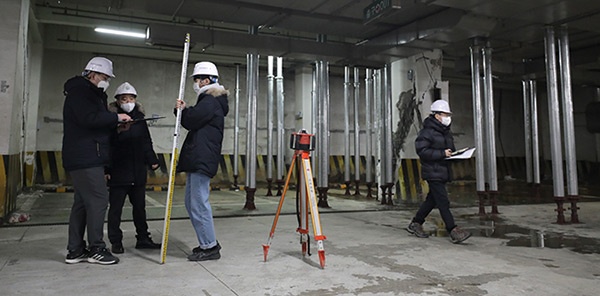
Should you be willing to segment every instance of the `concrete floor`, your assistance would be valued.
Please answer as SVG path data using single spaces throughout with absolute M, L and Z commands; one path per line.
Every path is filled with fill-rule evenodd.
M 123 222 L 125 251 L 118 265 L 104 266 L 86 263 L 65 265 L 67 226 L 59 221 L 66 216 L 72 194 L 32 194 L 21 198 L 19 207 L 35 211 L 33 205 L 40 202 L 53 206 L 41 226 L 39 213 L 32 214 L 32 221 L 0 228 L 0 295 L 333 295 L 597 295 L 600 288 L 600 208 L 600 201 L 580 202 L 580 224 L 564 225 L 555 224 L 556 214 L 552 203 L 528 205 L 501 205 L 499 216 L 479 218 L 476 207 L 462 207 L 453 209 L 458 224 L 475 234 L 462 245 L 452 244 L 441 229 L 437 211 L 431 214 L 425 226 L 434 236 L 427 239 L 420 239 L 409 235 L 404 229 L 415 211 L 414 207 L 399 206 L 385 207 L 377 202 L 331 195 L 329 201 L 331 209 L 321 209 L 321 222 L 325 236 L 326 267 L 321 269 L 313 241 L 313 256 L 302 257 L 297 234 L 293 192 L 287 196 L 270 250 L 268 260 L 264 263 L 262 244 L 266 243 L 278 201 L 277 197 L 257 196 L 257 211 L 249 212 L 242 209 L 245 192 L 215 191 L 211 196 L 218 239 L 223 247 L 221 260 L 205 262 L 188 262 L 186 256 L 197 243 L 191 224 L 186 219 L 180 204 L 182 191 L 178 190 L 175 195 L 174 219 L 171 223 L 167 261 L 161 266 L 158 250 L 136 250 L 133 223 Z M 148 221 L 155 240 L 160 240 L 163 225 L 160 199 L 151 196 L 165 196 L 165 192 L 149 193 L 148 215 L 158 219 Z

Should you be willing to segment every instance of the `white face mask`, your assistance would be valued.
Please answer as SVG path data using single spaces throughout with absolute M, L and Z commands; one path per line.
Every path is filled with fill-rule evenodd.
M 121 109 L 128 113 L 130 112 L 134 109 L 135 105 L 135 103 L 130 102 L 128 103 L 124 103 L 120 105 Z
M 197 95 L 201 94 L 200 93 L 201 86 L 200 88 L 199 83 L 194 83 L 193 86 L 193 88 Z
M 449 126 L 451 123 L 451 118 L 450 116 L 446 117 L 444 115 L 441 119 L 441 123 L 445 126 Z
M 108 89 L 109 86 L 109 82 L 104 80 L 103 80 L 99 82 L 97 86 L 98 88 L 102 88 L 104 92 Z

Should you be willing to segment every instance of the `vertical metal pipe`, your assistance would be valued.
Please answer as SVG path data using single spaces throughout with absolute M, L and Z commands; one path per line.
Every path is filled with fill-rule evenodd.
M 473 111 L 474 131 L 474 139 L 476 148 L 475 153 L 476 192 L 477 191 L 479 206 L 479 215 L 485 215 L 485 185 L 486 181 L 485 174 L 485 165 L 483 129 L 484 122 L 483 121 L 481 83 L 481 68 L 482 58 L 481 47 L 478 39 L 474 39 L 473 44 L 470 48 L 471 64 L 472 94 Z
M 347 66 L 345 66 L 344 71 L 344 181 L 346 185 L 346 194 L 349 195 L 350 175 L 350 129 L 349 118 L 350 106 L 349 108 L 350 100 L 350 68 Z
M 372 179 L 372 146 L 371 123 L 371 107 L 373 79 L 372 78 L 372 69 L 366 69 L 365 74 L 366 75 L 365 82 L 365 120 L 366 142 L 366 181 L 368 186 L 370 186 Z
M 564 189 L 562 163 L 562 152 L 560 140 L 561 131 L 560 130 L 560 119 L 558 97 L 558 93 L 557 76 L 555 40 L 554 29 L 551 27 L 545 27 L 545 34 L 546 56 L 548 98 L 548 104 L 551 142 L 551 150 L 553 173 L 553 185 L 555 197 L 564 197 Z
M 483 55 L 484 81 L 485 86 L 484 91 L 485 98 L 484 102 L 486 123 L 486 136 L 487 148 L 489 152 L 487 161 L 488 165 L 489 183 L 489 189 L 492 193 L 498 191 L 497 174 L 496 148 L 495 133 L 495 116 L 493 92 L 492 69 L 492 50 L 489 46 L 485 46 L 482 50 Z
M 359 189 L 360 177 L 360 134 L 359 113 L 360 107 L 359 105 L 360 93 L 359 70 L 356 66 L 354 69 L 354 165 L 355 188 L 356 190 L 355 195 L 360 195 Z
M 373 89 L 375 105 L 374 111 L 375 123 L 377 150 L 377 184 L 381 191 L 381 198 L 382 204 L 385 200 L 384 197 L 385 171 L 384 150 L 385 144 L 384 116 L 380 116 L 384 114 L 382 94 L 382 89 L 381 68 L 374 71 L 374 87 Z
M 321 76 L 322 75 L 321 68 L 322 65 L 320 61 L 316 61 L 315 64 L 314 81 L 315 79 L 315 95 L 316 109 L 315 107 L 316 115 L 316 131 L 315 135 L 316 139 L 316 158 L 315 165 L 316 163 L 316 168 L 315 172 L 317 172 L 316 179 L 317 187 L 322 187 L 322 181 L 320 168 L 321 166 L 321 161 L 323 154 L 323 147 L 322 138 L 321 134 L 323 133 L 322 120 L 322 100 L 321 85 L 322 81 Z
M 285 154 L 284 148 L 285 146 L 285 124 L 284 120 L 285 110 L 285 93 L 284 88 L 283 65 L 283 57 L 277 57 L 277 74 L 276 78 L 277 88 L 277 176 L 278 180 L 283 180 L 286 174 L 284 162 Z
M 246 174 L 246 203 L 244 207 L 246 209 L 252 210 L 256 209 L 254 202 L 254 196 L 256 189 L 256 175 L 257 127 L 257 105 L 258 83 L 258 54 L 250 53 L 252 54 L 247 54 L 247 81 L 248 103 L 247 133 L 246 150 L 247 167 Z
M 546 71 L 547 78 L 548 98 L 549 122 L 550 126 L 551 150 L 553 174 L 553 183 L 554 195 L 557 206 L 557 224 L 565 224 L 563 202 L 564 204 L 564 184 L 562 162 L 562 149 L 560 141 L 560 118 L 558 96 L 555 38 L 554 29 L 548 25 L 545 29 L 545 39 Z
M 393 185 L 393 181 L 394 177 L 393 172 L 393 160 L 392 123 L 392 108 L 391 85 L 391 76 L 390 65 L 386 64 L 384 68 L 384 74 L 385 98 L 384 96 L 385 104 L 385 108 L 386 142 L 386 152 L 385 156 L 386 160 L 386 182 L 389 187 L 388 190 L 391 190 L 391 185 Z M 391 199 L 391 195 L 387 197 Z
M 567 192 L 570 197 L 578 196 L 578 182 L 576 158 L 575 137 L 572 96 L 571 81 L 570 57 L 568 32 L 566 27 L 562 27 L 558 30 L 559 34 L 559 49 L 561 81 L 563 120 L 563 125 L 564 143 L 566 166 Z
M 526 171 L 526 179 L 528 184 L 531 184 L 533 182 L 532 173 L 532 153 L 531 136 L 531 132 L 530 99 L 530 87 L 529 80 L 522 80 L 523 102 L 524 128 L 525 151 Z
M 233 166 L 234 166 L 233 170 L 234 180 L 234 189 L 238 188 L 237 178 L 239 175 L 239 129 L 240 131 L 239 124 L 239 110 L 240 88 L 240 65 L 236 64 L 235 98 L 234 109 L 234 162 Z
M 267 59 L 267 144 L 267 176 L 268 188 L 269 192 L 266 196 L 270 196 L 271 183 L 273 176 L 273 162 L 272 164 L 273 156 L 273 122 L 274 90 L 273 60 L 273 56 L 268 56 Z
M 328 187 L 327 169 L 328 171 L 327 162 L 328 153 L 327 136 L 328 131 L 327 126 L 327 113 L 326 90 L 326 64 L 324 61 L 320 61 L 320 69 L 319 67 L 320 75 L 319 90 L 321 106 L 320 110 L 321 114 L 321 128 L 320 132 L 321 146 L 321 153 L 319 169 L 320 183 L 320 187 L 324 188 Z
M 311 107 L 312 109 L 311 120 L 311 131 L 315 138 L 318 139 L 319 134 L 318 129 L 318 111 L 319 103 L 318 105 L 317 84 L 317 63 L 315 63 L 315 67 L 313 68 L 312 75 Z M 318 153 L 320 153 L 320 141 L 316 141 L 315 153 L 311 153 L 311 158 L 312 172 L 317 175 L 318 175 L 317 171 L 318 167 Z
M 533 179 L 534 187 L 536 188 L 536 196 L 540 196 L 538 195 L 541 180 L 540 163 L 539 137 L 538 126 L 537 96 L 537 83 L 533 80 L 529 80 L 530 99 L 531 128 L 532 154 L 533 175 Z

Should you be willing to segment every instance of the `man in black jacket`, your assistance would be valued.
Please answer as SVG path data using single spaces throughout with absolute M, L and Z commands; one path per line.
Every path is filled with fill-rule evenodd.
M 420 158 L 421 162 L 421 170 L 422 178 L 428 182 L 429 188 L 429 192 L 425 200 L 421 205 L 418 211 L 407 228 L 408 232 L 420 238 L 425 238 L 429 236 L 423 229 L 422 225 L 425 221 L 425 219 L 434 208 L 437 207 L 445 224 L 447 230 L 453 243 L 459 243 L 470 237 L 470 233 L 459 228 L 455 224 L 453 216 L 450 210 L 450 204 L 445 186 L 447 182 L 451 180 L 451 170 L 450 165 L 446 158 L 450 157 L 455 148 L 452 135 L 450 131 L 451 117 L 451 113 L 448 102 L 442 100 L 435 100 L 430 107 L 431 115 L 424 120 L 422 129 L 419 133 L 416 139 L 415 144 L 416 151 Z
M 217 172 L 221 157 L 221 150 L 224 128 L 224 117 L 229 111 L 227 97 L 229 93 L 218 81 L 219 74 L 215 65 L 210 62 L 201 62 L 196 64 L 192 75 L 194 80 L 194 89 L 198 96 L 195 106 L 186 108 L 185 102 L 178 100 L 175 108 L 182 108 L 181 125 L 189 131 L 182 147 L 177 167 L 179 172 L 186 172 L 187 178 L 186 182 L 185 203 L 191 222 L 196 232 L 199 244 L 187 258 L 191 261 L 215 260 L 220 258 L 220 251 L 221 247 L 216 238 L 211 207 L 209 202 L 210 180 Z
M 112 245 L 111 249 L 113 253 L 121 254 L 125 251 L 122 243 L 123 233 L 120 227 L 122 211 L 126 196 L 129 196 L 129 200 L 132 206 L 132 214 L 137 237 L 136 249 L 160 249 L 161 245 L 152 241 L 148 228 L 146 217 L 145 203 L 147 174 L 147 168 L 155 170 L 159 167 L 158 159 L 153 149 L 151 136 L 146 121 L 141 120 L 130 123 L 121 124 L 113 134 L 111 141 L 111 164 L 108 171 L 108 184 L 110 188 L 109 198 L 110 204 L 108 212 L 108 237 Z M 115 93 L 115 101 L 109 105 L 109 111 L 120 114 L 127 114 L 134 120 L 139 120 L 145 117 L 143 107 L 137 100 L 137 91 L 130 83 L 126 82 L 118 87 Z
M 87 261 L 91 263 L 108 264 L 118 263 L 119 259 L 109 252 L 103 239 L 103 227 L 108 201 L 108 192 L 104 180 L 105 167 L 109 161 L 109 142 L 110 136 L 119 122 L 124 122 L 132 120 L 127 114 L 117 114 L 107 111 L 107 97 L 105 92 L 109 85 L 109 81 L 113 74 L 112 61 L 102 57 L 94 57 L 87 64 L 81 76 L 70 78 L 64 85 L 65 102 L 63 108 L 63 133 L 62 154 L 63 166 L 71 177 L 75 191 L 74 200 L 69 219 L 69 225 L 68 254 L 64 262 L 71 264 Z M 89 250 L 83 237 L 87 227 Z

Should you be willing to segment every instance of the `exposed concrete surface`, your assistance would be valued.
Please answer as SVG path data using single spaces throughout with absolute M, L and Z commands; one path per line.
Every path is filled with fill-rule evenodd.
M 600 288 L 600 257 L 597 244 L 600 237 L 600 202 L 580 203 L 580 220 L 585 223 L 574 225 L 555 225 L 555 204 L 503 206 L 493 224 L 490 219 L 480 220 L 476 208 L 453 209 L 459 225 L 473 232 L 474 236 L 461 245 L 451 244 L 447 237 L 440 236 L 421 239 L 409 235 L 404 229 L 413 214 L 413 210 L 334 212 L 322 210 L 320 217 L 325 236 L 326 267 L 321 270 L 314 242 L 311 247 L 313 255 L 302 258 L 296 231 L 296 218 L 292 214 L 280 217 L 267 261 L 263 261 L 262 243 L 266 243 L 273 220 L 271 215 L 215 218 L 218 239 L 223 247 L 221 260 L 200 263 L 187 261 L 186 256 L 197 244 L 191 224 L 186 220 L 171 221 L 168 256 L 165 264 L 159 265 L 159 250 L 136 250 L 133 223 L 123 222 L 126 252 L 119 256 L 122 261 L 118 265 L 106 266 L 84 263 L 69 265 L 64 263 L 67 225 L 0 227 L 0 294 L 5 295 L 318 295 L 597 295 Z M 506 245 L 516 237 L 533 238 L 527 233 L 510 233 L 510 227 L 530 229 L 533 236 L 540 231 L 550 234 L 583 237 L 590 246 L 587 253 L 577 252 L 565 246 L 561 248 L 519 247 Z M 212 199 L 215 209 L 237 211 L 238 204 L 227 206 L 229 202 L 225 199 Z M 339 208 L 360 209 L 358 200 L 331 200 Z M 444 235 L 435 229 L 439 215 L 435 211 L 424 227 L 435 234 Z M 163 223 L 157 220 L 148 222 L 156 240 L 160 240 Z M 285 203 L 288 212 L 293 205 Z M 493 236 L 502 232 L 501 239 Z

